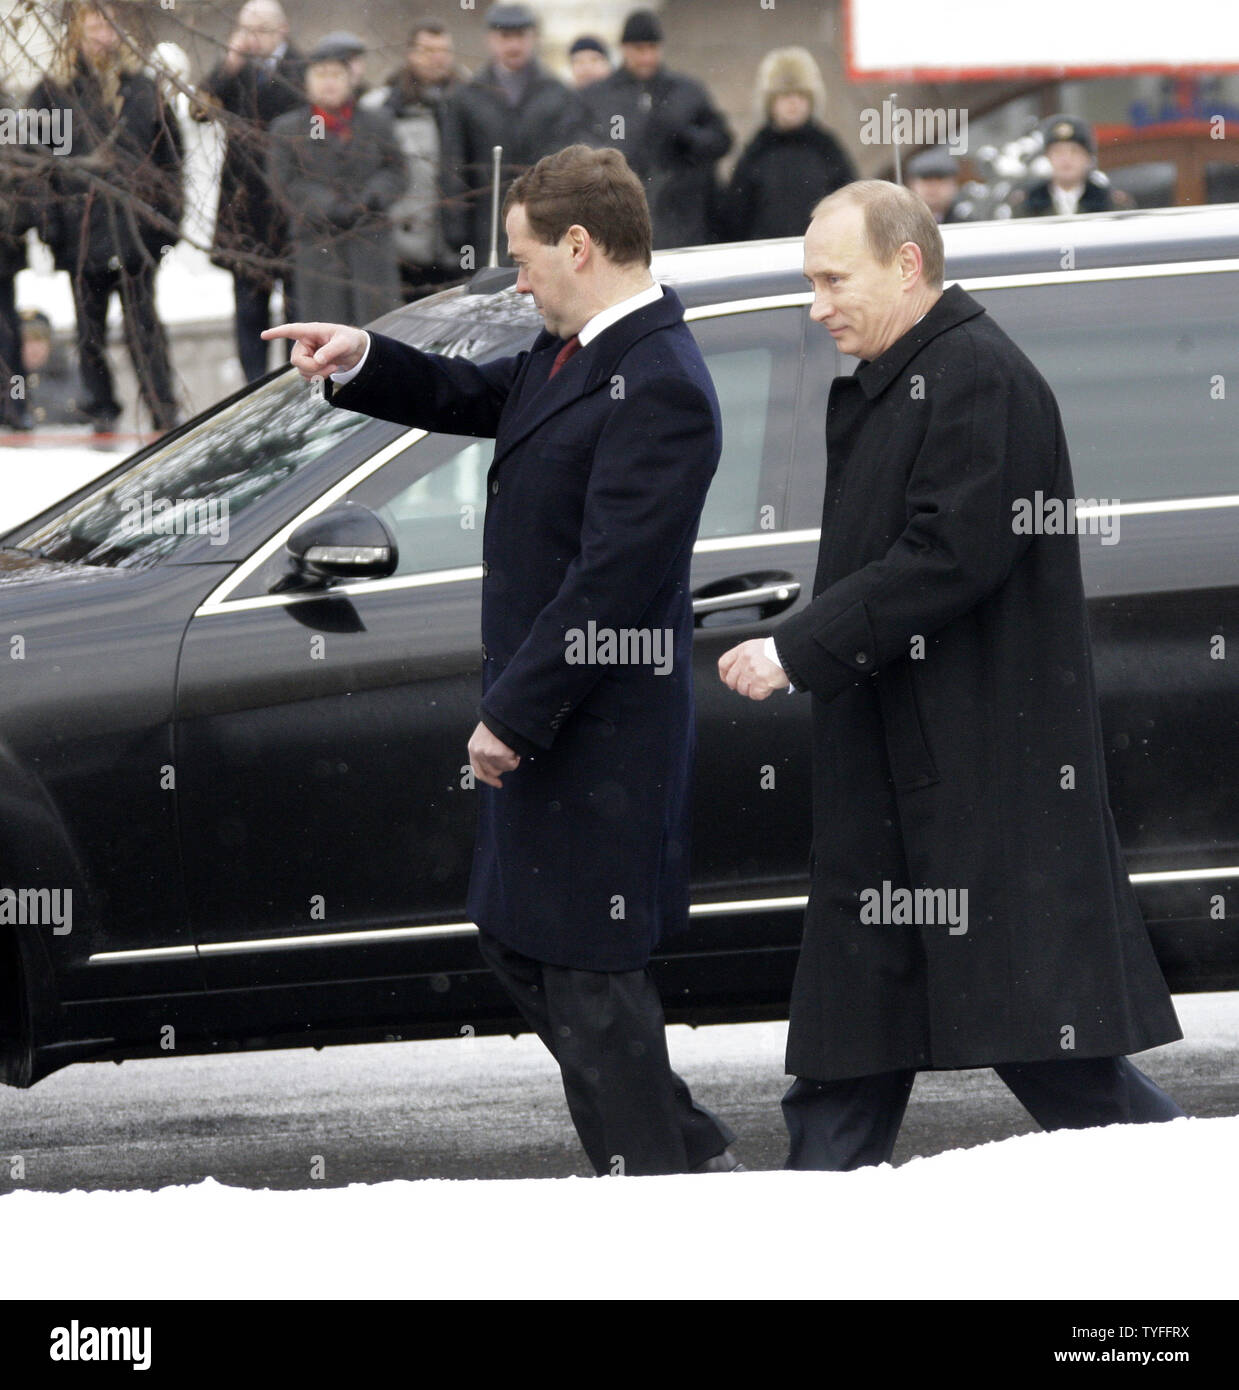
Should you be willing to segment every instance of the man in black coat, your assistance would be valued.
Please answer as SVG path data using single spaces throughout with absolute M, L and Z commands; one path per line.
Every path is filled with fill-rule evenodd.
M 290 325 L 270 333 L 298 339 L 291 361 L 308 377 L 334 375 L 330 400 L 339 406 L 430 430 L 495 438 L 483 540 L 483 697 L 468 756 L 479 783 L 479 823 L 468 902 L 484 957 L 559 1063 L 572 1118 L 598 1174 L 731 1170 L 730 1131 L 695 1102 L 668 1062 L 661 1006 L 646 965 L 661 937 L 687 924 L 691 785 L 694 749 L 690 565 L 700 514 L 720 453 L 720 416 L 713 385 L 674 292 L 650 277 L 651 226 L 640 184 L 619 154 L 578 145 L 542 160 L 510 192 L 504 220 L 519 292 L 532 294 L 547 325 L 528 351 L 482 365 L 418 351 L 384 336 L 328 324 Z
M 1015 215 L 1023 217 L 1083 214 L 1110 211 L 1134 205 L 1126 196 L 1119 198 L 1107 179 L 1096 167 L 1096 144 L 1091 126 L 1086 121 L 1060 114 L 1046 122 L 1042 130 L 1045 154 L 1051 165 L 1051 176 L 1014 193 L 1010 201 Z
M 487 44 L 491 60 L 445 102 L 442 114 L 442 165 L 445 191 L 452 198 L 444 213 L 444 232 L 463 269 L 471 270 L 486 264 L 490 246 L 494 146 L 502 146 L 501 195 L 512 179 L 545 156 L 586 137 L 588 119 L 578 95 L 541 67 L 535 56 L 536 44 L 535 14 L 524 4 L 495 4 L 487 13 Z M 504 237 L 499 227 L 500 252 Z
M 701 244 L 714 239 L 712 225 L 718 196 L 715 172 L 717 161 L 729 152 L 734 136 L 701 82 L 663 66 L 663 32 L 658 18 L 649 10 L 637 10 L 628 16 L 621 35 L 623 63 L 613 75 L 583 90 L 582 97 L 590 113 L 593 143 L 622 151 L 644 184 L 653 222 L 655 249 Z
M 271 190 L 268 177 L 269 127 L 274 120 L 304 103 L 304 61 L 290 42 L 288 20 L 277 0 L 250 0 L 243 7 L 223 58 L 198 88 L 207 103 L 194 113 L 198 120 L 225 117 L 226 141 L 211 256 L 212 262 L 229 270 L 234 280 L 236 350 L 247 382 L 266 373 L 268 349 L 260 334 L 270 323 L 270 299 L 276 280 L 282 283 L 286 319 L 298 317 L 291 275 L 288 208 L 281 205 Z
M 1075 497 L 1060 413 L 1046 381 L 977 303 L 956 285 L 942 292 L 942 239 L 929 211 L 907 188 L 865 180 L 822 200 L 805 239 L 805 271 L 816 292 L 811 314 L 861 366 L 832 384 L 826 422 L 827 474 L 819 561 L 812 602 L 777 627 L 772 639 L 747 641 L 720 658 L 720 676 L 739 693 L 758 700 L 791 686 L 812 696 L 814 795 L 810 893 L 790 1015 L 786 1070 L 797 1078 L 784 1100 L 793 1168 L 845 1169 L 889 1160 L 917 1069 L 992 1066 L 1044 1129 L 1176 1118 L 1183 1112 L 1124 1056 L 1183 1036 L 1128 879 L 1110 810 L 1077 539 L 1046 524 L 1026 526 L 1030 507 Z

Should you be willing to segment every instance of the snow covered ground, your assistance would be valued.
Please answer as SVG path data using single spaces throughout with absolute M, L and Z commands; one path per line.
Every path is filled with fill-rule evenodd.
M 290 1193 L 224 1187 L 213 1180 L 154 1192 L 13 1192 L 0 1199 L 6 1257 L 0 1269 L 0 1298 L 212 1298 L 377 1298 L 490 1298 L 1227 1299 L 1239 1292 L 1234 1253 L 1239 1226 L 1233 1186 L 1239 1152 L 1239 1117 L 1029 1135 L 889 1167 L 839 1174 L 774 1172 L 659 1178 L 393 1182 Z
M 32 434 L 27 442 L 7 447 L 0 445 L 0 533 L 22 522 L 112 467 L 140 446 L 140 439 L 136 437 L 119 442 L 91 443 L 89 433 L 85 433 L 81 444 L 69 442 L 49 444 Z

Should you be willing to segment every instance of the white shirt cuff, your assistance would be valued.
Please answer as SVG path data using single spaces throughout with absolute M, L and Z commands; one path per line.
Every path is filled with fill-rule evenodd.
M 329 375 L 335 385 L 344 385 L 351 381 L 362 369 L 368 357 L 370 346 L 370 335 L 366 332 L 366 346 L 361 358 L 355 366 L 342 372 L 334 372 Z
M 768 636 L 765 640 L 764 647 L 764 654 L 767 659 L 776 665 L 782 670 L 783 668 L 778 656 L 774 640 L 772 636 Z M 787 688 L 789 694 L 794 692 L 795 688 L 790 682 Z

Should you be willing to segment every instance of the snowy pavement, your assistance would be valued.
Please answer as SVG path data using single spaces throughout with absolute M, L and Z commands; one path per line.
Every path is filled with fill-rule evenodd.
M 539 1153 L 574 1144 L 552 1061 L 534 1038 L 521 1036 L 165 1059 L 71 1067 L 27 1092 L 0 1092 L 0 1166 L 25 1153 L 29 1186 L 0 1195 L 0 1298 L 217 1298 L 432 1298 L 454 1290 L 468 1298 L 1229 1299 L 1237 1294 L 1239 1117 L 1189 1118 L 1168 1124 L 1026 1134 L 846 1174 L 767 1172 L 671 1177 L 341 1181 L 387 1143 L 410 1160 L 386 1171 L 444 1170 L 448 1153 L 464 1150 L 464 1172 L 511 1172 L 517 1160 L 506 1128 L 514 1124 L 540 1134 Z M 736 1125 L 741 1156 L 752 1164 L 761 1116 L 777 1129 L 784 1023 L 668 1030 L 673 1064 Z M 1176 996 L 1186 1040 L 1136 1057 L 1190 1109 L 1184 1079 L 1196 1072 L 1229 1078 L 1239 1042 L 1239 995 Z M 908 1120 L 922 1104 L 958 1143 L 978 1132 L 965 1097 L 989 1072 L 922 1075 Z M 64 1161 L 84 1186 L 135 1185 L 169 1144 L 186 1151 L 178 1171 L 222 1173 L 153 1190 L 33 1191 Z M 111 1156 L 130 1151 L 134 1176 L 125 1177 Z M 314 1155 L 325 1155 L 322 1187 L 310 1176 Z M 241 1157 L 251 1147 L 267 1187 Z M 756 1100 L 756 1110 L 736 1108 L 739 1093 Z M 288 1161 L 301 1170 L 291 1191 Z
M 152 1192 L 14 1192 L 0 1199 L 6 1256 L 0 1278 L 4 1298 L 210 1298 L 306 1298 L 395 1299 L 441 1297 L 450 1289 L 470 1298 L 627 1298 L 1068 1299 L 1233 1298 L 1239 1289 L 1235 1261 L 1239 1208 L 1232 1198 L 1239 1145 L 1239 1117 L 1029 1135 L 889 1167 L 840 1174 L 779 1172 L 614 1179 L 391 1182 L 295 1193 L 227 1188 L 213 1181 Z

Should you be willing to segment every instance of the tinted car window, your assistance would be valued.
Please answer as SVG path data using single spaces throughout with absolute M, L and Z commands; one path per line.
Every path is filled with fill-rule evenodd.
M 800 328 L 797 310 L 775 310 L 707 318 L 691 324 L 714 381 L 723 417 L 723 451 L 699 529 L 700 538 L 747 534 L 760 530 L 760 509 L 783 484 L 789 449 Z M 399 551 L 398 574 L 424 573 L 480 565 L 486 474 L 493 456 L 494 440 L 440 435 L 416 441 L 377 472 L 362 480 L 347 496 L 377 511 L 395 533 Z
M 700 539 L 750 534 L 766 529 L 762 508 L 770 507 L 769 516 L 782 519 L 793 433 L 802 319 L 799 309 L 786 308 L 730 314 L 700 319 L 689 324 L 705 357 L 719 400 L 723 427 L 722 452 L 698 531 Z
M 282 482 L 320 457 L 329 447 L 366 424 L 366 418 L 335 410 L 310 391 L 298 375 L 288 372 L 246 394 L 188 429 L 14 543 L 57 560 L 116 567 L 143 566 L 165 558 L 188 540 L 217 533 L 219 528 Z
M 494 451 L 494 440 L 437 434 L 418 441 L 377 472 L 362 481 L 347 497 L 372 508 L 388 525 L 396 537 L 400 554 L 396 574 L 424 573 L 480 565 L 482 557 L 482 532 L 486 495 L 486 479 Z
M 369 417 L 331 407 L 290 370 L 205 417 L 96 488 L 72 506 L 13 542 L 58 560 L 110 566 L 142 566 L 163 559 L 184 543 L 226 523 L 301 469 L 310 466 L 330 448 L 369 424 Z M 427 350 L 481 361 L 521 350 L 534 338 L 541 322 L 527 298 L 510 291 L 486 297 L 450 293 L 378 320 L 377 329 Z
M 1217 398 L 1219 380 L 1239 359 L 1239 273 L 1223 272 L 1133 278 L 978 291 L 975 296 L 1034 362 L 1054 390 L 1063 417 L 1078 496 L 1124 502 L 1229 493 L 1239 490 L 1239 451 L 1234 402 Z

